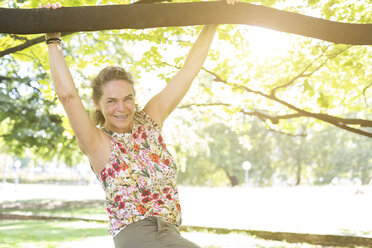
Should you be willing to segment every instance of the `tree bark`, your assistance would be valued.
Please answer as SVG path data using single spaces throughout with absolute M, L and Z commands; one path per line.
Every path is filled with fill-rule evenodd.
M 230 181 L 231 186 L 233 187 L 239 185 L 239 180 L 236 176 L 229 173 L 226 168 L 222 167 L 225 173 L 229 179 Z
M 372 24 L 356 24 L 335 22 L 280 10 L 246 3 L 240 3 L 236 5 L 228 5 L 224 2 L 214 2 L 170 3 L 96 6 L 74 7 L 64 7 L 58 10 L 44 9 L 16 9 L 0 8 L 0 33 L 25 34 L 32 34 L 52 32 L 66 32 L 93 31 L 115 29 L 139 29 L 159 27 L 182 26 L 209 24 L 243 24 L 263 27 L 279 31 L 301 35 L 331 42 L 356 45 L 372 45 Z

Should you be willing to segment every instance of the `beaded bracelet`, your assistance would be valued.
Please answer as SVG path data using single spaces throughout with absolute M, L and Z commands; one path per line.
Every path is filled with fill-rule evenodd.
M 62 39 L 61 41 L 61 38 L 49 38 L 46 40 L 46 44 L 48 44 L 61 43 Z

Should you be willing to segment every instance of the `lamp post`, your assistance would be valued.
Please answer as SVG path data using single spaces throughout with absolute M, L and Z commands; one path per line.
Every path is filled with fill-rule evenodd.
M 245 171 L 245 184 L 248 185 L 248 172 L 251 168 L 252 166 L 250 162 L 249 161 L 245 161 L 244 163 L 243 161 L 242 167 Z

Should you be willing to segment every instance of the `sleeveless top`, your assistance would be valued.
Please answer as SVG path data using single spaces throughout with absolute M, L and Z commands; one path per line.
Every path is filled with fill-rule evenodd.
M 109 232 L 113 236 L 115 236 L 128 225 L 139 221 L 151 216 L 160 217 L 167 222 L 179 227 L 181 223 L 181 211 L 176 183 L 177 173 L 177 167 L 174 160 L 168 151 L 161 135 L 159 126 L 143 111 L 134 113 L 134 126 L 131 133 L 118 133 L 103 129 L 111 138 L 111 154 L 109 162 L 100 173 L 96 174 L 106 194 L 105 207 L 109 216 L 110 228 Z

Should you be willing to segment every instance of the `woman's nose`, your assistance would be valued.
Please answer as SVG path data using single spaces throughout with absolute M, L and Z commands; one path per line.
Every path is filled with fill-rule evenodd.
M 125 111 L 126 107 L 125 108 L 125 103 L 121 101 L 119 101 L 117 106 L 117 110 L 122 112 Z

